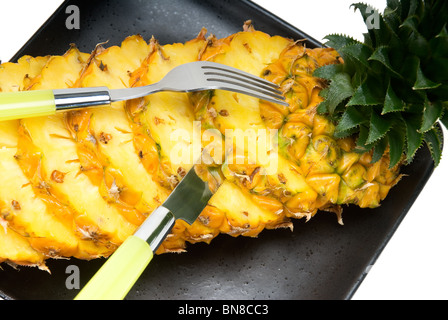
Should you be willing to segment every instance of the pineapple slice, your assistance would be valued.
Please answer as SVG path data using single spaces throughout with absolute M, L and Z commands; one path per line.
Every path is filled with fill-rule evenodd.
M 161 92 L 127 102 L 126 109 L 133 121 L 134 143 L 145 167 L 159 185 L 170 191 L 174 188 L 186 173 L 193 166 L 193 155 L 192 144 L 194 115 L 192 105 L 187 93 L 177 93 Z M 134 71 L 132 76 L 133 82 L 132 86 L 144 86 L 159 81 L 173 68 L 181 64 L 197 60 L 206 43 L 204 36 L 207 30 L 203 29 L 196 38 L 184 44 L 178 43 L 170 45 L 160 46 L 154 38 L 150 41 L 151 48 L 150 52 L 140 68 Z M 201 240 L 210 240 L 209 236 L 203 237 L 201 229 L 199 234 L 187 234 L 183 233 L 189 226 L 182 221 L 176 221 L 173 231 L 160 247 L 157 253 L 168 252 L 179 252 L 183 250 L 186 238 L 192 241 Z M 176 151 L 179 144 L 186 157 L 179 156 Z M 179 132 L 184 133 L 183 140 L 179 141 Z M 144 144 L 140 143 L 141 139 L 146 139 Z M 148 149 L 148 144 L 153 147 Z
M 278 224 L 279 216 L 260 206 L 249 196 L 243 193 L 239 187 L 232 183 L 226 180 L 219 188 L 218 190 L 209 201 L 209 205 L 215 207 L 225 214 L 227 224 L 221 224 L 221 232 L 234 236 L 242 235 L 256 237 L 267 225 Z M 281 223 L 284 220 L 280 217 Z
M 26 90 L 53 89 L 61 89 L 73 86 L 79 76 L 80 72 L 88 59 L 90 55 L 79 51 L 74 45 L 62 56 L 51 56 L 46 63 L 39 74 L 31 79 L 27 87 L 23 88 Z
M 275 199 L 270 199 L 263 196 L 273 179 L 278 181 L 278 176 L 287 176 L 288 185 L 281 190 L 296 189 L 295 192 L 301 192 L 309 188 L 301 176 L 294 175 L 289 163 L 284 159 L 275 155 L 272 159 L 262 154 L 276 151 L 269 138 L 265 138 L 266 148 L 260 152 L 257 148 L 264 148 L 260 135 L 269 135 L 268 131 L 260 112 L 260 103 L 259 99 L 244 95 L 225 91 L 215 90 L 211 98 L 207 99 L 198 99 L 197 114 L 203 121 L 204 126 L 218 129 L 226 137 L 225 148 L 231 148 L 232 152 L 226 152 L 226 158 L 222 170 L 225 177 L 235 184 L 231 187 L 225 182 L 209 202 L 215 209 L 224 213 L 227 219 L 229 227 L 225 232 L 250 236 L 255 236 L 268 225 L 270 228 L 291 226 L 284 212 L 282 204 Z M 248 22 L 244 31 L 220 40 L 213 39 L 203 53 L 202 60 L 210 60 L 232 66 L 255 75 L 259 77 L 267 65 L 275 61 L 283 50 L 293 44 L 291 40 L 276 36 L 272 37 L 264 33 L 257 31 Z M 226 190 L 245 205 L 237 207 L 244 208 L 252 208 L 237 213 L 232 211 L 225 201 L 220 201 L 215 198 L 231 199 L 230 195 L 224 196 L 222 189 Z M 274 165 L 267 175 L 262 169 Z M 229 140 L 229 129 L 233 130 L 234 137 Z M 247 139 L 241 139 L 241 134 L 247 134 Z M 251 196 L 247 196 L 245 189 L 250 190 Z M 252 211 L 251 215 L 240 214 Z M 212 116 L 203 117 L 204 113 Z M 254 134 L 251 140 L 251 129 Z M 250 146 L 257 146 L 256 150 Z M 259 189 L 254 189 L 257 184 Z
M 0 92 L 12 92 L 21 91 L 25 88 L 29 86 L 31 79 L 38 75 L 44 66 L 50 58 L 50 56 L 40 57 L 23 56 L 16 63 L 8 62 L 0 65 Z
M 12 230 L 6 227 L 0 227 L 0 263 L 5 262 L 20 265 L 33 266 L 37 266 L 43 270 L 47 270 L 44 263 L 45 258 L 44 254 L 37 251 L 31 246 L 28 240 L 24 237 L 18 234 Z
M 18 163 L 15 159 L 17 148 L 2 148 L 0 151 L 0 171 L 9 173 L 4 176 L 0 185 L 0 199 L 2 214 L 2 218 L 8 222 L 8 226 L 13 229 L 18 233 L 28 238 L 32 247 L 50 257 L 67 256 L 72 256 L 76 255 L 78 244 L 78 239 L 69 225 L 54 215 L 47 208 L 46 204 L 40 199 L 35 196 L 32 186 L 22 171 Z M 9 134 L 15 137 L 17 146 L 18 134 L 17 136 L 18 124 L 9 123 L 8 128 L 2 123 L 2 135 Z
M 42 186 L 57 197 L 61 202 L 65 203 L 73 209 L 75 213 L 74 220 L 76 231 L 82 234 L 85 239 L 91 239 L 94 243 L 98 243 L 112 250 L 134 232 L 137 226 L 125 220 L 117 209 L 100 196 L 97 186 L 93 185 L 87 176 L 82 172 L 83 168 L 79 164 L 79 159 L 75 142 L 71 139 L 71 135 L 65 124 L 64 114 L 57 114 L 53 116 L 25 119 L 21 120 L 21 127 L 23 139 L 29 138 L 33 146 L 41 154 L 38 164 L 40 171 Z M 89 56 L 79 52 L 76 48 L 72 48 L 63 56 L 55 56 L 50 59 L 40 75 L 31 81 L 30 88 L 35 89 L 66 88 L 75 84 L 86 63 Z M 25 157 L 33 148 L 24 148 L 20 155 Z
M 186 172 L 192 167 L 193 159 L 192 141 L 194 128 L 194 114 L 188 94 L 184 93 L 160 92 L 144 97 L 141 103 L 144 107 L 142 113 L 137 115 L 159 149 L 160 175 L 160 183 L 170 190 L 174 188 Z M 146 85 L 160 81 L 170 70 L 179 65 L 197 60 L 206 42 L 203 29 L 197 38 L 184 44 L 178 43 L 170 45 L 160 46 L 153 38 L 152 43 L 153 48 L 144 65 L 132 76 L 139 79 L 138 85 Z M 176 147 L 180 144 L 186 156 L 176 153 Z M 184 133 L 183 140 L 179 139 L 178 133 Z
M 81 159 L 86 159 L 82 163 L 84 168 L 95 167 L 95 163 L 99 164 L 96 170 L 85 171 L 99 187 L 103 197 L 119 208 L 129 221 L 137 225 L 141 224 L 148 215 L 168 196 L 169 192 L 157 184 L 145 169 L 138 153 L 134 148 L 132 123 L 128 117 L 123 102 L 115 102 L 111 108 L 94 108 L 81 112 L 72 112 L 68 114 L 68 123 L 78 145 L 78 153 Z M 87 87 L 106 86 L 111 89 L 125 88 L 129 86 L 131 70 L 138 68 L 149 53 L 149 45 L 139 36 L 133 36 L 124 40 L 121 47 L 115 46 L 101 50 L 92 59 L 77 82 L 77 86 Z
M 231 66 L 242 70 L 257 76 L 261 76 L 261 71 L 269 64 L 275 60 L 286 47 L 291 45 L 291 40 L 277 36 L 272 37 L 262 32 L 253 30 L 250 25 L 246 25 L 244 31 L 220 40 L 215 39 L 215 43 L 211 42 L 205 51 L 202 56 L 202 60 L 209 60 Z M 238 129 L 242 130 L 251 129 L 262 129 L 266 128 L 260 114 L 259 99 L 242 94 L 219 90 L 215 90 L 209 106 L 215 115 L 213 120 L 214 126 L 224 134 L 226 129 Z
M 42 270 L 46 268 L 44 262 L 46 256 L 54 256 L 58 254 L 73 254 L 76 250 L 76 240 L 70 232 L 71 229 L 66 228 L 58 221 L 53 221 L 53 215 L 43 202 L 36 198 L 27 178 L 23 174 L 15 158 L 17 150 L 18 134 L 17 136 L 18 121 L 5 121 L 0 123 L 0 166 L 3 173 L 3 179 L 0 185 L 0 209 L 1 213 L 0 220 L 0 260 L 22 265 L 38 265 Z M 50 57 L 36 57 L 24 56 L 15 63 L 5 63 L 0 66 L 0 92 L 11 92 L 23 90 L 32 77 L 36 77 Z M 53 234 L 48 227 L 57 229 Z M 61 239 L 60 236 L 66 237 Z

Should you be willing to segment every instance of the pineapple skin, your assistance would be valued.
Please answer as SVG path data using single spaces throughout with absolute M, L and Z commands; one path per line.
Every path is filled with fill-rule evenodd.
M 235 154 L 222 150 L 213 154 L 214 163 L 197 165 L 202 175 L 215 193 L 197 220 L 191 226 L 179 219 L 156 253 L 184 252 L 188 243 L 209 242 L 220 234 L 255 237 L 264 229 L 292 228 L 291 219 L 309 219 L 320 211 L 334 212 L 342 225 L 342 205 L 352 204 L 364 208 L 376 208 L 400 178 L 400 164 L 391 169 L 387 152 L 377 163 L 371 163 L 372 153 L 358 153 L 355 147 L 356 137 L 334 138 L 334 124 L 315 110 L 322 99 L 318 94 L 327 84 L 311 74 L 320 66 L 342 62 L 335 50 L 323 48 L 307 49 L 300 42 L 256 31 L 249 20 L 240 32 L 219 40 L 202 29 L 196 38 L 184 43 L 161 45 L 153 38 L 147 42 L 139 36 L 127 37 L 121 45 L 108 48 L 98 45 L 90 54 L 82 53 L 72 46 L 64 56 L 40 57 L 23 57 L 17 64 L 7 63 L 0 66 L 0 91 L 97 86 L 121 88 L 147 85 L 158 81 L 170 70 L 180 64 L 198 60 L 214 61 L 238 68 L 278 84 L 289 103 L 288 108 L 239 94 L 218 90 L 187 94 L 162 92 L 138 99 L 113 104 L 110 109 L 97 108 L 0 124 L 0 155 L 9 169 L 0 179 L 14 184 L 0 189 L 0 261 L 21 265 L 36 265 L 44 269 L 47 258 L 68 257 L 91 259 L 109 256 L 169 194 L 193 164 L 193 157 L 178 159 L 176 152 L 180 142 L 172 137 L 179 129 L 191 134 L 198 123 L 201 136 L 211 131 L 225 146 L 225 134 L 228 129 L 255 130 L 275 130 L 278 154 L 275 171 L 266 171 L 266 163 L 249 162 L 247 151 L 243 163 L 236 161 Z M 26 219 L 14 219 L 14 206 L 21 210 L 31 204 L 31 199 L 38 202 L 41 210 L 27 210 Z M 185 137 L 181 142 L 190 156 L 194 137 Z M 24 188 L 27 194 L 20 203 L 16 199 Z M 243 148 L 236 139 L 231 143 L 234 149 Z M 12 179 L 12 172 L 20 173 L 21 180 Z M 45 226 L 51 226 L 51 234 L 44 234 Z M 29 221 L 38 221 L 36 230 Z M 38 216 L 43 211 L 48 222 Z M 209 141 L 201 141 L 204 149 Z

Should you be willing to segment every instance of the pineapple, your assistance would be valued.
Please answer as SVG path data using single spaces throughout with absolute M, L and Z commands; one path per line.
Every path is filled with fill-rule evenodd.
M 257 31 L 248 20 L 241 31 L 219 40 L 202 29 L 197 37 L 187 42 L 162 45 L 154 38 L 146 42 L 139 36 L 129 36 L 118 46 L 98 45 L 90 54 L 79 52 L 74 46 L 63 56 L 21 59 L 17 64 L 4 64 L 0 69 L 0 87 L 2 91 L 97 86 L 120 88 L 148 85 L 156 82 L 177 65 L 197 60 L 212 61 L 235 67 L 278 84 L 290 107 L 285 107 L 233 92 L 216 90 L 193 93 L 160 92 L 140 99 L 115 103 L 109 108 L 96 108 L 72 111 L 57 115 L 2 123 L 0 127 L 1 165 L 4 172 L 0 189 L 0 205 L 1 213 L 0 244 L 14 244 L 0 247 L 0 261 L 44 267 L 47 258 L 68 257 L 90 259 L 109 256 L 170 193 L 193 165 L 196 139 L 202 137 L 200 148 L 210 151 L 197 167 L 214 192 L 207 206 L 191 226 L 180 219 L 158 250 L 158 254 L 184 251 L 189 243 L 209 242 L 220 234 L 255 237 L 264 229 L 292 228 L 292 219 L 310 219 L 320 211 L 333 212 L 342 225 L 342 207 L 348 204 L 370 209 L 377 207 L 401 177 L 400 169 L 405 159 L 390 142 L 396 137 L 392 129 L 387 140 L 373 139 L 372 149 L 361 143 L 368 140 L 367 122 L 363 118 L 360 132 L 346 126 L 359 109 L 348 106 L 349 114 L 341 115 L 334 83 L 354 76 L 344 74 L 348 58 L 331 48 L 308 49 L 301 42 Z M 256 148 L 246 147 L 248 141 L 260 148 L 261 143 L 268 146 L 260 158 Z M 211 137 L 225 148 L 218 149 Z M 229 129 L 236 135 L 228 140 Z M 262 132 L 272 133 L 267 139 Z M 37 223 L 38 213 L 44 215 Z

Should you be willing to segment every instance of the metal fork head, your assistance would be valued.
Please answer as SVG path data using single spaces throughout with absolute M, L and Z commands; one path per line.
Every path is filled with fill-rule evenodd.
M 287 102 L 279 89 L 279 86 L 271 82 L 238 69 L 214 62 L 204 61 L 198 61 L 181 65 L 171 70 L 161 81 L 165 84 L 164 90 L 171 90 L 188 92 L 215 89 L 225 90 L 249 95 L 264 100 L 288 106 Z
M 180 65 L 174 68 L 166 74 L 164 78 L 158 82 L 147 86 L 121 89 L 110 90 L 111 102 L 137 98 L 154 93 L 162 91 L 189 92 L 217 89 L 225 90 L 249 95 L 260 99 L 287 106 L 289 106 L 277 85 L 266 80 L 235 68 L 214 62 L 202 61 L 198 61 Z

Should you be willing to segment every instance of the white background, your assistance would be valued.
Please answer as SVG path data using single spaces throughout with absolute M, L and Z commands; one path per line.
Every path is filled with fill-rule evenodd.
M 353 300 L 375 299 L 406 300 L 448 299 L 448 210 L 444 199 L 448 194 L 444 183 L 448 178 L 448 159 L 444 158 L 439 166 L 385 249 L 354 296 Z M 256 0 L 255 2 L 320 41 L 326 35 L 332 33 L 343 33 L 362 40 L 362 33 L 366 30 L 359 13 L 348 7 L 355 0 Z M 0 60 L 4 62 L 10 59 L 34 33 L 63 1 L 57 0 L 18 0 L 12 1 L 0 0 Z M 386 0 L 367 0 L 366 2 L 382 11 L 385 6 Z M 448 136 L 447 131 L 444 130 L 446 141 Z M 445 142 L 445 155 L 448 150 Z

